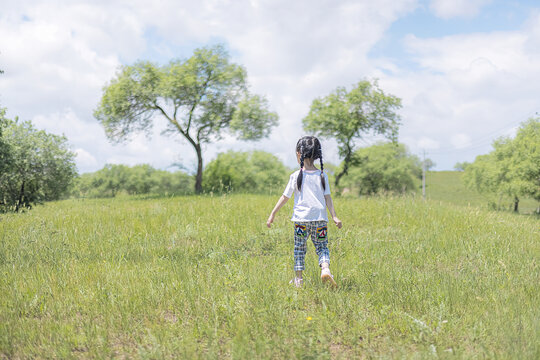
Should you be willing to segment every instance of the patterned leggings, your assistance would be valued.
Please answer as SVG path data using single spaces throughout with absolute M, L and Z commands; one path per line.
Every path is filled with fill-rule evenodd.
M 312 221 L 308 222 L 294 222 L 295 233 L 294 238 L 294 259 L 295 265 L 294 267 L 295 271 L 304 271 L 305 256 L 307 247 L 307 240 L 310 235 L 319 259 L 319 266 L 323 263 L 330 263 L 330 258 L 328 246 L 327 225 L 327 221 Z

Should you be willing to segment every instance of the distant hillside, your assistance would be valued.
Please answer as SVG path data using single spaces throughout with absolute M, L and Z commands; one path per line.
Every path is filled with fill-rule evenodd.
M 433 201 L 440 201 L 450 203 L 457 205 L 487 207 L 490 200 L 496 203 L 500 201 L 496 196 L 490 197 L 480 194 L 467 188 L 462 181 L 463 172 L 455 171 L 431 171 L 426 174 L 426 198 Z M 537 208 L 538 203 L 532 199 L 521 199 L 519 207 L 520 213 L 531 213 Z M 511 199 L 500 198 L 501 206 L 511 207 Z
M 459 205 L 482 206 L 487 206 L 488 198 L 478 193 L 467 188 L 462 181 L 463 172 L 455 171 L 431 171 L 426 173 L 426 197 L 431 200 L 448 202 Z

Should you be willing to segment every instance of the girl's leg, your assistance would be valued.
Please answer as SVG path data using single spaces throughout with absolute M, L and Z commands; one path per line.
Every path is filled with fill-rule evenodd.
M 294 237 L 294 263 L 295 261 L 294 269 L 296 272 L 296 278 L 302 278 L 302 272 L 304 269 L 306 249 L 307 231 L 307 224 L 303 223 L 296 223 L 295 221 L 294 226 L 295 230 Z
M 330 284 L 335 287 L 337 285 L 331 273 L 329 268 L 330 258 L 328 246 L 327 222 L 318 222 L 313 224 L 314 228 L 312 234 L 312 240 L 319 258 L 319 265 L 321 268 L 321 277 L 322 281 Z
M 328 267 L 330 262 L 330 256 L 328 247 L 327 224 L 324 220 L 320 222 L 313 222 L 312 226 L 311 237 L 313 243 L 317 254 L 319 258 L 319 266 L 322 268 Z

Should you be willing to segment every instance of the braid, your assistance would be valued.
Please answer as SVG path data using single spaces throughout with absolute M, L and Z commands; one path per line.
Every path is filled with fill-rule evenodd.
M 324 168 L 322 156 L 322 152 L 321 145 L 319 141 L 316 137 L 312 136 L 305 136 L 298 140 L 296 147 L 296 151 L 300 156 L 300 170 L 298 174 L 297 181 L 297 187 L 300 192 L 303 180 L 303 175 L 304 159 L 310 159 L 310 163 L 317 159 L 320 159 L 321 171 L 321 182 L 323 190 L 326 190 L 326 184 L 324 176 Z
M 297 178 L 297 187 L 300 192 L 302 184 L 303 176 L 304 156 L 302 153 L 300 160 L 300 171 Z
M 326 186 L 325 182 L 324 173 L 323 174 L 324 168 L 322 155 L 322 151 L 320 151 L 320 155 L 319 157 L 321 169 L 321 181 L 323 189 L 324 190 L 326 190 Z

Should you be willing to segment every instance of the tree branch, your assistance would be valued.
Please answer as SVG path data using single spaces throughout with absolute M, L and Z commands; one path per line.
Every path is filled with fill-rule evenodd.
M 203 97 L 210 81 L 212 76 L 212 71 L 210 71 L 207 78 L 204 83 L 201 90 L 199 98 L 194 103 L 189 113 L 188 123 L 186 129 L 186 133 L 189 133 L 190 128 L 192 121 L 193 113 L 197 105 L 199 104 Z
M 190 128 L 192 120 L 194 109 L 195 111 L 195 107 L 199 104 L 198 103 L 202 97 L 202 94 L 200 98 L 200 99 L 194 103 L 190 111 L 189 112 L 188 125 L 187 123 L 186 133 L 189 133 Z
M 210 125 L 211 124 L 207 124 L 205 125 L 200 128 L 199 129 L 197 133 L 197 143 L 201 144 L 200 143 L 200 138 L 202 130 L 209 127 Z
M 176 102 L 175 100 L 174 104 L 174 108 L 173 119 L 177 120 L 176 119 L 177 112 L 179 108 L 179 107 L 177 103 Z
M 188 137 L 188 133 L 184 131 L 178 122 L 177 123 L 176 116 L 173 118 L 172 118 L 164 111 L 162 107 L 160 107 L 155 101 L 154 106 L 154 108 L 158 110 L 166 117 L 168 121 L 176 127 L 183 136 Z M 176 108 L 174 113 L 176 114 L 177 108 Z

